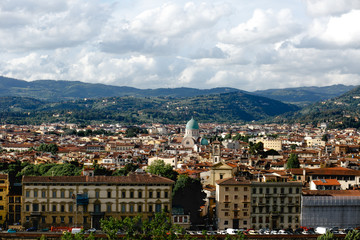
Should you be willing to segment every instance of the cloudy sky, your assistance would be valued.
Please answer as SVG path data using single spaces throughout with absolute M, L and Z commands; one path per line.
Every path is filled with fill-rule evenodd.
M 0 75 L 29 81 L 38 79 L 71 80 L 142 88 L 181 87 L 211 88 L 216 87 L 233 87 L 250 91 L 262 89 L 307 86 L 325 86 L 335 84 L 360 85 L 360 0 L 220 0 L 190 1 L 130 0 L 0 0 Z

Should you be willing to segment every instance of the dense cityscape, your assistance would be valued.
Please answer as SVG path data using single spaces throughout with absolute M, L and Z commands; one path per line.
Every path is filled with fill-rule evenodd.
M 164 212 L 171 218 L 171 222 L 192 234 L 205 230 L 215 234 L 233 234 L 241 230 L 248 234 L 289 234 L 295 232 L 299 234 L 317 234 L 326 229 L 337 233 L 345 233 L 357 227 L 360 220 L 360 193 L 358 189 L 360 180 L 359 161 L 360 135 L 357 129 L 328 129 L 325 122 L 317 126 L 296 124 L 256 124 L 234 125 L 200 124 L 193 118 L 185 125 L 172 125 L 152 124 L 137 126 L 105 125 L 94 125 L 84 126 L 62 123 L 34 126 L 2 125 L 0 130 L 1 148 L 1 187 L 0 224 L 6 229 L 45 231 L 65 230 L 69 227 L 101 230 L 101 219 L 133 217 L 140 216 L 144 219 L 152 219 L 156 213 Z

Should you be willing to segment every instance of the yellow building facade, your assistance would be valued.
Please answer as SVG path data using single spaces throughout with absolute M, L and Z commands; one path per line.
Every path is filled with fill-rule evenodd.
M 142 173 L 135 173 L 128 176 L 81 176 L 37 177 L 23 176 L 22 222 L 22 225 L 26 227 L 36 227 L 39 229 L 45 228 L 66 226 L 71 227 L 96 228 L 100 228 L 100 219 L 110 217 L 119 218 L 129 216 L 135 216 L 140 214 L 145 218 L 150 218 L 157 212 L 165 211 L 171 213 L 171 194 L 174 181 L 163 177 Z
M 4 225 L 4 224 L 6 221 L 8 210 L 8 201 L 7 197 L 9 188 L 9 184 L 8 175 L 6 174 L 0 174 L 0 225 Z

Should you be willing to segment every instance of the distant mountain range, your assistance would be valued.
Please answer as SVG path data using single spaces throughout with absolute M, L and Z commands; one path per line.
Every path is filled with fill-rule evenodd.
M 215 88 L 211 89 L 181 88 L 140 89 L 131 87 L 121 86 L 115 86 L 100 84 L 94 84 L 75 81 L 40 80 L 29 82 L 0 76 L 0 96 L 9 96 L 28 97 L 53 102 L 83 98 L 121 97 L 123 96 L 146 97 L 165 97 L 182 98 L 214 94 L 227 93 L 240 91 L 241 92 L 265 97 L 288 103 L 294 104 L 302 107 L 311 103 L 328 99 L 338 96 L 354 88 L 355 86 L 335 85 L 324 87 L 306 87 L 279 89 L 271 89 L 252 92 L 248 92 L 234 88 Z
M 156 122 L 161 123 L 184 123 L 192 117 L 196 118 L 200 122 L 237 123 L 246 121 L 259 120 L 268 118 L 291 111 L 295 111 L 299 109 L 297 106 L 283 103 L 279 101 L 259 96 L 252 95 L 238 91 L 236 92 L 206 95 L 184 98 L 146 97 L 131 97 L 133 96 L 90 99 L 82 99 L 51 103 L 36 99 L 17 97 L 0 97 L 0 120 L 5 123 L 24 124 L 40 124 L 44 122 L 57 122 L 61 121 L 79 123 L 111 123 L 136 124 Z
M 29 82 L 0 76 L 0 96 L 9 96 L 28 97 L 48 101 L 55 101 L 70 100 L 82 98 L 123 97 L 124 96 L 147 97 L 191 97 L 195 96 L 233 92 L 240 91 L 239 89 L 231 88 L 195 89 L 197 88 L 170 88 L 148 89 L 141 89 L 123 86 L 114 86 L 102 84 L 98 84 L 86 83 L 78 81 L 50 80 L 38 80 Z
M 312 103 L 321 101 L 339 96 L 355 88 L 355 86 L 348 86 L 340 84 L 336 85 L 321 87 L 303 87 L 293 88 L 277 89 L 259 90 L 252 93 L 254 94 L 274 99 L 280 101 L 297 105 L 302 107 L 308 105 Z
M 184 123 L 193 116 L 200 122 L 237 123 L 254 120 L 313 123 L 327 122 L 334 127 L 360 127 L 358 123 L 360 116 L 360 87 L 337 85 L 325 87 L 306 87 L 257 91 L 252 93 L 233 88 L 219 88 L 207 89 L 183 88 L 140 89 L 129 87 L 123 87 L 68 81 L 41 80 L 30 82 L 3 77 L 0 77 L 0 121 L 8 123 L 23 124 L 37 124 L 45 122 L 56 122 L 60 121 L 82 123 L 101 122 L 113 123 L 134 124 L 154 122 L 165 123 Z M 301 110 L 299 106 L 304 106 Z

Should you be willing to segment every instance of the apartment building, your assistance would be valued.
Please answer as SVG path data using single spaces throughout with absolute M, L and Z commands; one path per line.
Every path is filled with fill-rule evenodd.
M 267 228 L 272 229 L 279 228 L 283 229 L 289 227 L 294 229 L 300 227 L 301 199 L 302 182 L 251 182 L 251 228 L 256 229 Z
M 22 225 L 26 227 L 48 228 L 52 226 L 80 226 L 85 228 L 100 228 L 100 219 L 112 216 L 118 218 L 141 214 L 145 218 L 151 218 L 157 212 L 165 211 L 171 213 L 172 202 L 171 197 L 172 188 L 174 181 L 163 177 L 142 173 L 135 173 L 128 176 L 94 176 L 90 174 L 86 176 L 23 176 Z
M 240 228 L 248 229 L 250 226 L 250 201 L 251 193 L 250 189 L 251 185 L 251 182 L 242 178 L 229 178 L 225 179 L 219 180 L 216 183 L 216 211 L 217 225 L 218 229 L 223 230 L 229 228 L 239 229 Z
M 7 197 L 8 193 L 9 185 L 8 175 L 6 174 L 0 174 L 0 223 L 1 225 L 5 223 L 7 215 L 8 209 L 8 201 Z

